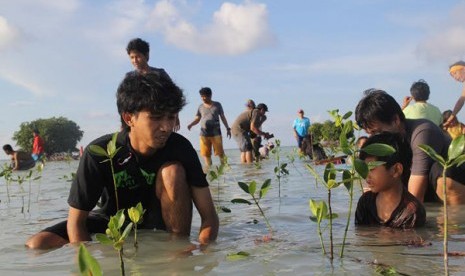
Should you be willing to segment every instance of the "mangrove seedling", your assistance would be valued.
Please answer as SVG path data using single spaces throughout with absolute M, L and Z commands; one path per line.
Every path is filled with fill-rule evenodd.
M 96 259 L 92 256 L 83 243 L 80 243 L 78 255 L 78 262 L 80 275 L 85 276 L 99 276 L 103 275 L 100 265 Z
M 265 196 L 269 189 L 270 189 L 271 179 L 266 179 L 262 185 L 260 189 L 257 197 L 256 193 L 257 183 L 256 181 L 252 181 L 248 183 L 242 182 L 238 182 L 238 184 L 241 189 L 252 197 L 253 203 L 246 199 L 238 198 L 231 200 L 232 203 L 237 203 L 246 204 L 250 205 L 254 203 L 258 208 L 261 214 L 265 221 L 270 233 L 270 238 L 272 237 L 273 231 L 268 219 L 265 214 L 259 203 L 261 199 Z
M 4 164 L 3 169 L 0 173 L 0 177 L 4 177 L 6 183 L 5 183 L 7 194 L 8 203 L 10 203 L 10 199 L 9 186 L 11 184 L 12 180 L 12 169 L 8 164 Z
M 448 150 L 448 154 L 446 158 L 445 158 L 438 154 L 431 146 L 423 144 L 418 146 L 422 150 L 435 161 L 442 165 L 443 169 L 442 175 L 443 183 L 443 206 L 444 228 L 443 252 L 444 256 L 444 265 L 445 275 L 449 275 L 448 268 L 448 220 L 447 197 L 446 172 L 450 168 L 454 166 L 459 166 L 465 162 L 465 156 L 464 152 L 465 144 L 465 136 L 461 135 L 453 140 L 449 146 Z
M 107 245 L 112 245 L 119 255 L 121 275 L 125 276 L 125 272 L 123 256 L 123 247 L 124 243 L 130 232 L 133 226 L 132 222 L 128 224 L 125 228 L 123 232 L 120 231 L 123 226 L 125 221 L 124 209 L 120 209 L 114 216 L 111 216 L 108 224 L 108 228 L 106 230 L 106 234 L 98 233 L 96 235 L 96 239 L 101 243 Z
M 281 140 L 277 139 L 275 141 L 276 145 L 275 146 L 271 151 L 274 155 L 277 162 L 277 166 L 274 169 L 275 176 L 277 177 L 278 183 L 278 197 L 280 197 L 280 195 L 281 177 L 285 175 L 289 175 L 289 171 L 287 169 L 287 163 L 281 163 L 280 160 L 280 156 L 281 150 L 280 145 L 280 141 Z
M 117 154 L 121 147 L 117 148 L 116 147 L 116 141 L 118 133 L 119 132 L 115 132 L 112 137 L 112 139 L 108 142 L 106 150 L 101 147 L 97 145 L 90 145 L 89 148 L 90 153 L 91 153 L 98 156 L 107 157 L 107 159 L 103 160 L 102 163 L 105 162 L 110 162 L 110 164 L 113 180 L 115 197 L 116 201 L 116 209 L 119 210 L 119 203 L 118 199 L 117 186 L 114 172 L 113 159 L 116 154 Z
M 320 247 L 321 245 L 323 255 L 326 255 L 326 251 L 325 246 L 323 240 L 322 232 L 321 228 L 321 224 L 324 219 L 330 219 L 330 214 L 329 214 L 327 205 L 325 201 L 315 201 L 311 199 L 310 198 L 309 205 L 310 209 L 313 215 L 314 216 L 309 216 L 312 221 L 317 223 L 317 229 L 320 241 Z M 331 219 L 333 219 L 337 218 L 337 214 L 331 214 Z
M 220 166 L 215 166 L 217 170 L 210 170 L 209 173 L 209 177 L 210 181 L 217 181 L 217 206 L 216 208 L 218 212 L 220 210 L 226 213 L 230 213 L 231 211 L 230 209 L 226 207 L 221 205 L 220 190 L 220 177 L 224 175 L 225 169 L 230 167 L 229 166 L 227 162 L 223 162 Z M 223 177 L 223 182 L 225 182 L 225 180 Z
M 137 250 L 138 246 L 137 233 L 137 225 L 143 222 L 143 214 L 144 214 L 146 210 L 144 208 L 143 210 L 142 203 L 140 202 L 134 207 L 132 207 L 128 209 L 128 215 L 133 224 L 134 234 L 134 246 Z

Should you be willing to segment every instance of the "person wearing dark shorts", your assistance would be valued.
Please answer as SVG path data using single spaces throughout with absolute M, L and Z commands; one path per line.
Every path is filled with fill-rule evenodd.
M 113 159 L 113 173 L 109 162 L 104 162 L 108 157 L 93 154 L 88 145 L 80 161 L 76 177 L 72 184 L 68 199 L 69 208 L 68 219 L 44 230 L 31 237 L 26 243 L 29 248 L 42 249 L 58 247 L 70 242 L 75 243 L 89 240 L 92 233 L 104 233 L 110 216 L 115 215 L 118 210 L 134 207 L 140 202 L 146 211 L 140 228 L 165 230 L 178 235 L 189 235 L 191 230 L 192 214 L 192 202 L 201 216 L 201 226 L 199 232 L 199 244 L 206 244 L 216 239 L 219 223 L 206 178 L 195 150 L 187 139 L 173 131 L 178 113 L 186 103 L 182 90 L 168 78 L 161 78 L 150 75 L 127 75 L 119 86 L 117 93 L 117 106 L 124 129 L 117 134 L 115 147 L 119 149 Z M 95 140 L 90 144 L 106 149 L 107 145 L 112 139 L 113 135 L 109 134 Z M 101 208 L 95 209 L 99 200 Z

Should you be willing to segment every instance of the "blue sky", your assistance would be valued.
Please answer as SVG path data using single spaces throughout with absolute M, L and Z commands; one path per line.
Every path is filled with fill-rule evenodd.
M 125 50 L 128 40 L 139 36 L 151 44 L 150 65 L 164 68 L 186 93 L 188 104 L 180 113 L 181 131 L 198 148 L 199 125 L 188 131 L 187 127 L 201 102 L 198 91 L 204 85 L 213 89 L 213 99 L 222 103 L 230 125 L 243 109 L 245 101 L 250 98 L 267 104 L 270 111 L 262 129 L 273 133 L 286 145 L 295 145 L 290 126 L 300 107 L 314 123 L 329 119 L 327 110 L 338 109 L 344 112 L 353 110 L 365 89 L 374 87 L 386 90 L 400 102 L 409 92 L 410 84 L 419 79 L 425 79 L 429 83 L 432 93 L 429 101 L 443 110 L 452 108 L 461 90 L 461 84 L 454 81 L 448 74 L 448 65 L 464 57 L 465 41 L 465 1 L 399 0 L 312 1 L 306 0 L 282 1 L 148 1 L 132 0 L 98 1 L 62 0 L 58 1 L 38 0 L 0 0 L 0 89 L 2 97 L 0 142 L 15 145 L 11 138 L 21 123 L 43 118 L 63 116 L 76 122 L 85 133 L 79 145 L 86 145 L 95 138 L 120 129 L 115 102 L 115 91 L 124 74 L 132 69 Z M 235 141 L 225 139 L 225 148 L 236 148 Z M 465 122 L 465 112 L 461 111 L 458 118 Z M 1 151 L 0 158 L 7 158 Z

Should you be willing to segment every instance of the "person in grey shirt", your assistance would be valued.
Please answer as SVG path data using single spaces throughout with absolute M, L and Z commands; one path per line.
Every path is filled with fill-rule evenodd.
M 200 122 L 201 127 L 200 132 L 200 155 L 204 158 L 205 164 L 207 168 L 211 166 L 212 162 L 211 156 L 213 147 L 215 155 L 219 156 L 221 164 L 226 160 L 224 159 L 225 155 L 223 147 L 220 122 L 220 117 L 227 131 L 227 137 L 231 139 L 231 129 L 229 126 L 222 107 L 221 103 L 212 100 L 212 90 L 208 87 L 204 87 L 200 89 L 199 93 L 203 102 L 199 107 L 194 120 L 187 126 L 189 131 L 195 125 Z

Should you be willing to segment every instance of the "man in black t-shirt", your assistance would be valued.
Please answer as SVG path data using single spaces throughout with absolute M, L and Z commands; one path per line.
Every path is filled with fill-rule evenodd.
M 109 162 L 103 162 L 106 158 L 91 153 L 88 146 L 79 164 L 76 179 L 73 181 L 68 199 L 69 209 L 68 220 L 57 224 L 42 231 L 31 237 L 26 244 L 30 248 L 44 249 L 61 246 L 69 242 L 73 243 L 90 240 L 90 233 L 106 232 L 109 216 L 114 215 L 118 209 L 127 209 L 141 202 L 146 210 L 141 228 L 162 229 L 175 234 L 190 235 L 192 216 L 192 203 L 193 201 L 201 217 L 201 225 L 199 233 L 199 242 L 204 245 L 216 239 L 219 223 L 207 182 L 196 153 L 189 141 L 173 131 L 178 113 L 186 103 L 182 90 L 168 78 L 161 78 L 156 76 L 135 74 L 126 76 L 117 90 L 117 105 L 123 127 L 116 140 L 116 148 L 121 148 L 113 158 L 113 173 Z M 90 143 L 105 148 L 113 135 L 106 135 Z M 100 198 L 101 209 L 94 210 Z M 115 179 L 117 190 L 115 195 L 113 179 Z

